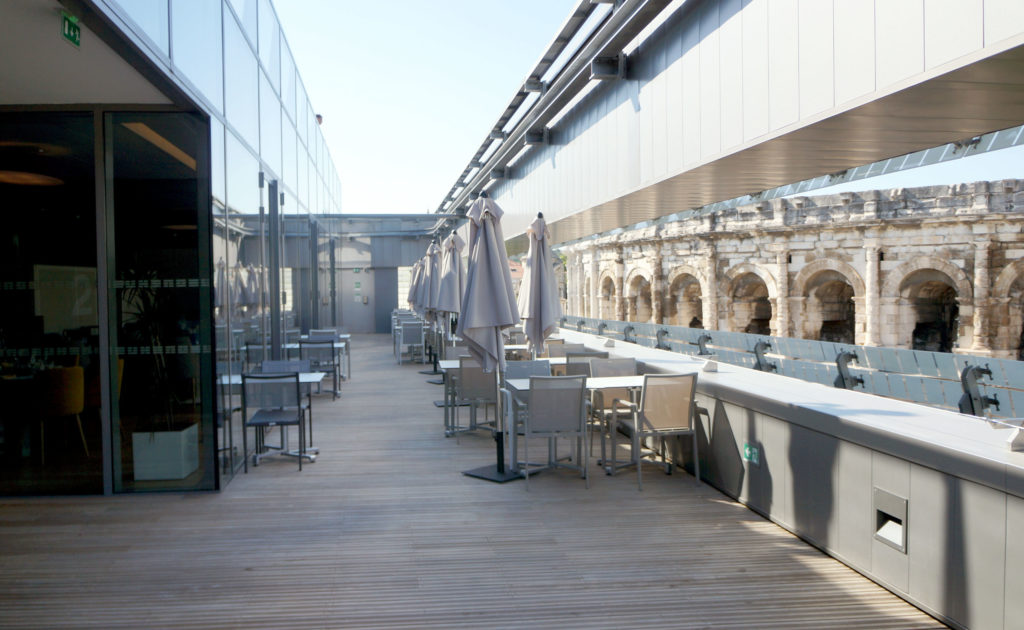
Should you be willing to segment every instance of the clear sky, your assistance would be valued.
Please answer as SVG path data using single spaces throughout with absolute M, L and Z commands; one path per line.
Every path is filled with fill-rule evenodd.
M 426 212 L 437 208 L 576 3 L 570 0 L 274 0 L 279 19 L 315 112 L 323 116 L 322 130 L 342 179 L 342 212 Z
M 567 0 L 275 0 L 275 7 L 315 112 L 323 116 L 322 128 L 342 180 L 342 212 L 427 212 L 436 209 L 577 1 Z M 854 182 L 805 194 L 957 183 L 989 179 L 1024 178 L 1024 147 L 1017 147 L 925 168 Z

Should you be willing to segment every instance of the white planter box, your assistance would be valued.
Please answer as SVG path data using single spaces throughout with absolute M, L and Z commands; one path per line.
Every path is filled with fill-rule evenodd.
M 134 480 L 145 480 L 184 479 L 199 467 L 198 440 L 198 424 L 194 424 L 180 431 L 137 432 L 132 434 L 133 448 Z

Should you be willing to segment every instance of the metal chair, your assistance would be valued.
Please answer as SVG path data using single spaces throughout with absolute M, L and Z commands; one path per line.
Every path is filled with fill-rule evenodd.
M 267 360 L 262 362 L 260 369 L 260 373 L 289 373 L 293 372 L 302 373 L 307 373 L 313 371 L 309 360 Z M 319 449 L 313 447 L 312 387 L 307 388 L 306 397 L 306 401 L 302 403 L 307 418 L 308 428 L 307 436 L 308 436 L 307 450 L 314 453 L 319 453 Z
M 547 353 L 549 358 L 564 357 L 570 352 L 582 352 L 586 349 L 584 344 L 570 344 L 563 343 L 550 345 L 549 344 Z
M 540 470 L 559 467 L 579 470 L 589 489 L 587 458 L 583 453 L 583 444 L 586 438 L 587 425 L 585 415 L 585 377 L 581 376 L 531 376 L 528 405 L 522 416 L 523 451 L 525 462 L 521 470 L 529 489 L 529 475 Z M 529 439 L 536 437 L 548 438 L 548 459 L 546 465 L 537 467 L 531 465 L 529 457 Z M 563 464 L 557 454 L 557 438 L 575 439 L 575 465 Z
M 665 466 L 666 474 L 671 474 L 674 464 L 665 458 L 665 438 L 674 436 L 693 435 L 692 452 L 696 484 L 700 483 L 699 457 L 697 443 L 696 424 L 697 408 L 694 400 L 697 373 L 689 374 L 646 374 L 639 403 L 616 398 L 613 402 L 614 412 L 612 424 L 609 428 L 611 443 L 611 466 L 606 465 L 606 472 L 611 476 L 618 468 L 636 464 L 638 489 L 642 490 L 642 466 L 645 456 L 643 451 L 645 440 L 650 437 L 661 438 L 661 465 Z M 619 466 L 616 457 L 616 436 L 621 426 L 632 438 L 631 460 Z
M 611 417 L 614 413 L 614 409 L 611 403 L 615 399 L 629 399 L 631 395 L 631 390 L 627 388 L 607 388 L 591 390 L 590 407 L 592 430 L 597 430 L 601 437 L 601 461 L 605 462 L 606 454 L 605 440 Z M 591 376 L 599 377 L 631 376 L 637 374 L 637 361 L 633 358 L 625 358 L 603 359 L 598 358 L 590 361 Z M 593 432 L 590 441 L 590 453 L 593 454 Z
M 253 371 L 260 365 L 263 360 L 271 354 L 269 345 L 261 344 L 245 343 L 245 371 Z
M 84 452 L 89 457 L 89 451 L 80 416 L 85 407 L 85 379 L 84 370 L 81 366 L 52 368 L 42 371 L 35 378 L 39 393 L 38 404 L 38 411 L 40 423 L 40 463 L 45 466 L 45 425 L 48 419 L 64 417 L 75 417 Z
M 340 394 L 339 387 L 339 356 L 334 338 L 311 338 L 299 341 L 300 359 L 309 362 L 310 371 L 317 371 L 332 375 L 333 397 L 338 398 Z
M 266 456 L 268 450 L 278 450 L 281 454 L 298 455 L 299 470 L 302 470 L 302 459 L 308 457 L 311 461 L 315 461 L 315 455 L 306 453 L 301 390 L 298 372 L 280 374 L 242 374 L 242 403 L 244 470 L 247 474 L 249 454 L 248 445 L 248 428 L 254 428 L 256 440 L 255 451 L 252 456 L 254 465 L 258 465 L 262 457 Z M 298 426 L 299 446 L 298 451 L 294 453 L 287 451 L 287 426 Z M 268 446 L 265 442 L 265 432 L 272 427 L 281 427 L 281 442 L 279 446 Z
M 407 346 L 410 357 L 410 361 L 414 360 L 417 352 L 421 358 L 425 357 L 425 338 L 423 322 L 404 320 L 397 330 L 396 349 L 396 357 L 400 366 L 402 363 L 402 357 Z
M 460 357 L 459 362 L 459 370 L 455 384 L 456 398 L 456 419 L 454 431 L 477 430 L 482 425 L 495 425 L 496 421 L 488 421 L 486 407 L 497 403 L 497 372 L 485 372 L 477 360 L 471 357 Z M 458 424 L 457 414 L 459 406 L 467 403 L 470 408 L 470 423 L 468 428 L 461 428 Z M 485 420 L 482 424 L 477 422 L 477 411 L 480 406 L 484 407 Z

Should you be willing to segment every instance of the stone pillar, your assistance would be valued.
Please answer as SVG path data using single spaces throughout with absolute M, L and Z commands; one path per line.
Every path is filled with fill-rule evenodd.
M 713 243 L 709 243 L 705 259 L 705 276 L 707 280 L 707 295 L 703 296 L 704 307 L 703 320 L 705 329 L 712 330 L 719 329 L 718 294 L 717 259 L 717 253 Z
M 619 321 L 626 321 L 626 312 L 627 310 L 624 289 L 625 268 L 624 259 L 624 253 L 621 247 L 617 252 L 617 257 L 615 261 L 615 303 L 616 319 Z
M 788 250 L 781 249 L 776 253 L 777 271 L 777 294 L 776 307 L 773 313 L 773 332 L 774 336 L 787 337 L 792 337 L 789 305 Z
M 652 322 L 656 324 L 663 324 L 664 298 L 665 289 L 664 282 L 662 254 L 662 244 L 656 244 L 654 253 L 652 287 L 651 291 L 652 309 Z
M 789 298 L 790 309 L 789 313 L 792 323 L 791 329 L 792 335 L 786 335 L 804 339 L 807 338 L 804 328 L 804 323 L 806 298 L 802 296 Z
M 569 308 L 573 316 L 578 317 L 582 315 L 582 301 L 583 281 L 581 275 L 582 264 L 580 252 L 573 252 L 567 259 L 567 263 L 571 265 L 567 274 L 571 282 L 567 288 L 570 297 Z
M 590 312 L 590 317 L 600 319 L 602 316 L 600 308 L 600 298 L 601 290 L 600 285 L 599 252 L 598 248 L 594 247 L 591 251 L 591 285 L 590 289 L 591 293 L 588 297 L 591 305 Z
M 865 242 L 865 290 L 864 303 L 866 312 L 864 320 L 865 326 L 864 345 L 877 346 L 881 344 L 881 334 L 880 289 L 879 276 L 880 250 L 877 243 L 869 243 Z
M 973 326 L 973 344 L 970 352 L 977 354 L 991 354 L 991 315 L 990 292 L 991 281 L 990 276 L 990 256 L 991 242 L 976 242 L 974 266 L 974 303 Z

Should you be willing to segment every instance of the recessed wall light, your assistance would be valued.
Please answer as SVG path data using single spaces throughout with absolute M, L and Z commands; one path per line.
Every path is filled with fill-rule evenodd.
M 0 183 L 17 185 L 40 186 L 56 186 L 63 185 L 64 181 L 58 178 L 37 173 L 17 171 L 0 170 Z

